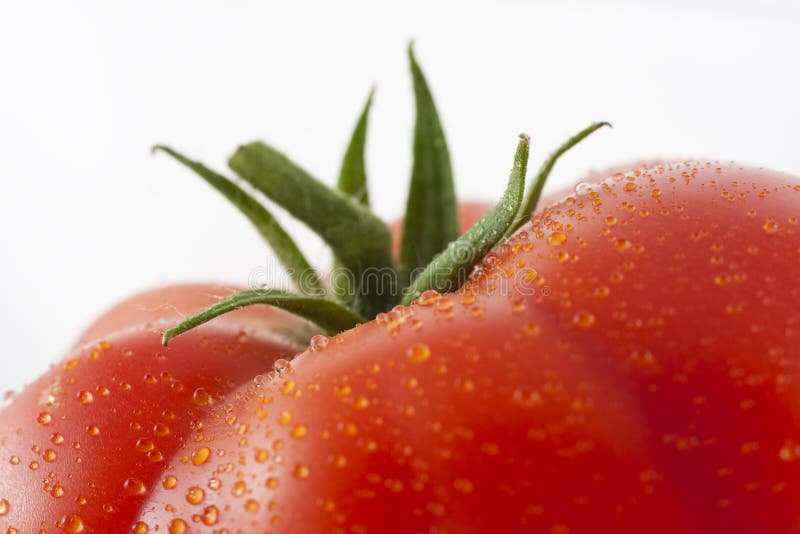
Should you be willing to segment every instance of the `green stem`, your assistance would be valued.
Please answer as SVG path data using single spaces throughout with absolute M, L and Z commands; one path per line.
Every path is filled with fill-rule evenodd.
M 351 328 L 357 324 L 366 322 L 365 318 L 360 315 L 329 300 L 307 297 L 273 289 L 254 289 L 236 293 L 225 298 L 212 305 L 202 312 L 184 321 L 178 325 L 164 332 L 161 343 L 166 346 L 170 340 L 181 334 L 228 312 L 244 307 L 258 304 L 275 306 L 316 323 L 331 335 Z
M 325 292 L 319 277 L 293 240 L 271 213 L 267 210 L 255 199 L 230 180 L 200 163 L 189 159 L 171 148 L 163 145 L 155 145 L 153 151 L 162 151 L 193 171 L 224 196 L 247 217 L 274 252 L 281 263 L 287 270 L 296 286 L 302 293 L 313 296 L 324 296 Z
M 416 277 L 403 299 L 403 304 L 407 305 L 417 298 L 426 290 L 432 289 L 441 292 L 449 292 L 454 291 L 463 284 L 474 266 L 501 240 L 512 221 L 522 202 L 530 145 L 530 140 L 527 135 L 521 134 L 514 159 L 514 163 L 505 193 L 499 203 L 488 213 L 477 222 L 463 235 L 453 242 Z
M 537 205 L 546 182 L 555 164 L 561 156 L 591 134 L 604 126 L 612 127 L 609 122 L 596 122 L 574 135 L 565 142 L 545 160 L 534 179 L 533 184 L 527 193 L 523 204 L 514 221 L 506 233 L 507 238 L 525 223 L 529 221 Z

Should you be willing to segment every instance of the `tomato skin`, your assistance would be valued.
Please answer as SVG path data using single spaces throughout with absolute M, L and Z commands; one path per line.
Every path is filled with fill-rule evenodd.
M 175 487 L 155 487 L 140 519 L 153 530 L 182 522 L 200 531 L 261 532 L 441 531 L 630 532 L 793 532 L 800 526 L 800 385 L 796 348 L 800 327 L 800 287 L 795 272 L 800 255 L 797 219 L 800 185 L 787 175 L 731 165 L 692 162 L 657 167 L 610 179 L 582 195 L 569 197 L 545 210 L 484 262 L 484 268 L 457 294 L 428 297 L 339 336 L 296 357 L 289 369 L 267 384 L 244 386 L 229 397 L 235 409 L 211 415 L 172 461 Z M 201 465 L 180 460 L 207 445 L 216 459 Z
M 210 410 L 220 406 L 227 393 L 273 366 L 274 359 L 292 356 L 301 346 L 283 332 L 293 329 L 299 338 L 308 330 L 308 324 L 284 313 L 267 307 L 244 309 L 177 340 L 167 348 L 160 346 L 160 331 L 183 316 L 197 312 L 233 290 L 207 284 L 189 284 L 163 288 L 138 295 L 116 306 L 89 328 L 65 359 L 16 396 L 0 414 L 0 532 L 56 532 L 110 532 L 132 523 L 153 487 L 160 482 L 171 457 Z

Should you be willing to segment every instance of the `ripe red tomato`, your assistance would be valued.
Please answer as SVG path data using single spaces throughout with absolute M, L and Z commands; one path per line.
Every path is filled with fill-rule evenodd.
M 536 531 L 547 532 L 791 532 L 800 528 L 800 399 L 796 339 L 800 332 L 800 286 L 793 270 L 800 259 L 798 212 L 800 184 L 786 175 L 732 165 L 692 162 L 651 167 L 586 187 L 546 209 L 486 260 L 467 285 L 453 295 L 426 294 L 409 308 L 400 308 L 332 339 L 315 338 L 310 348 L 268 378 L 251 380 L 270 369 L 276 357 L 296 350 L 287 337 L 265 337 L 259 324 L 277 324 L 290 333 L 306 325 L 268 308 L 249 308 L 190 332 L 165 350 L 157 345 L 161 322 L 147 327 L 148 316 L 97 322 L 73 355 L 14 400 L 0 415 L 0 529 L 81 531 L 186 532 Z
M 226 395 L 270 366 L 278 358 L 290 356 L 302 348 L 297 342 L 311 334 L 307 323 L 278 310 L 265 307 L 242 309 L 164 349 L 160 342 L 161 331 L 187 315 L 199 311 L 234 290 L 207 284 L 186 284 L 146 292 L 119 304 L 86 330 L 66 359 L 24 390 L 0 414 L 0 533 L 55 532 L 125 532 L 141 512 L 149 494 L 170 468 L 173 455 L 184 447 L 192 428 L 200 429 L 207 413 L 217 406 L 226 406 Z
M 544 210 L 483 262 L 483 267 L 454 295 L 425 294 L 412 306 L 395 310 L 330 340 L 319 339 L 270 380 L 242 386 L 227 397 L 233 408 L 209 413 L 164 465 L 161 484 L 149 486 L 141 504 L 138 531 L 263 532 L 472 532 L 791 532 L 800 529 L 800 383 L 797 354 L 800 314 L 798 210 L 800 183 L 786 175 L 728 164 L 690 162 L 653 167 L 580 188 L 577 193 Z M 119 453 L 136 454 L 133 445 Z

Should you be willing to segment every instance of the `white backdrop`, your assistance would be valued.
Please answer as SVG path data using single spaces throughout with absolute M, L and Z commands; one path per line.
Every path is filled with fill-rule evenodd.
M 254 267 L 268 263 L 268 252 L 248 223 L 215 192 L 165 157 L 150 157 L 148 148 L 163 141 L 220 168 L 237 143 L 261 137 L 287 152 L 319 178 L 332 184 L 348 134 L 371 84 L 378 86 L 367 149 L 374 207 L 385 218 L 398 217 L 405 203 L 413 113 L 405 53 L 407 40 L 416 39 L 418 57 L 429 76 L 448 133 L 460 196 L 470 198 L 496 198 L 503 189 L 518 131 L 530 132 L 539 159 L 567 136 L 595 119 L 612 120 L 616 129 L 599 132 L 557 166 L 552 186 L 568 183 L 585 170 L 641 157 L 690 155 L 734 159 L 800 173 L 800 70 L 800 8 L 794 0 L 645 2 L 554 1 L 434 2 L 217 2 L 192 0 L 179 2 L 7 2 L 0 5 L 0 289 L 1 392 L 31 380 L 58 357 L 90 319 L 122 296 L 154 285 L 183 280 L 217 280 L 243 284 Z M 298 224 L 288 224 L 320 266 L 329 260 L 323 246 Z

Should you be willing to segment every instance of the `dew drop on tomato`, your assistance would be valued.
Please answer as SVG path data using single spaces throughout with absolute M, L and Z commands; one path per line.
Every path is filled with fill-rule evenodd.
M 581 329 L 585 329 L 589 328 L 594 325 L 596 319 L 593 313 L 586 311 L 581 311 L 576 314 L 573 318 L 573 323 L 577 328 Z
M 215 525 L 218 522 L 219 514 L 217 507 L 212 505 L 205 508 L 202 517 L 202 521 L 204 525 L 209 526 Z
M 126 493 L 133 496 L 145 494 L 146 490 L 146 486 L 140 479 L 136 478 L 129 478 L 124 481 L 123 486 Z
M 203 464 L 209 459 L 211 452 L 208 447 L 201 447 L 192 452 L 191 459 L 193 464 L 198 466 Z
M 211 395 L 205 388 L 200 387 L 195 389 L 192 395 L 192 402 L 198 406 L 205 406 L 211 404 L 213 399 Z
M 58 524 L 61 529 L 68 534 L 79 534 L 85 531 L 86 526 L 83 520 L 79 515 L 74 514 L 70 514 L 62 517 Z
M 170 523 L 168 528 L 169 534 L 184 534 L 187 530 L 187 524 L 182 518 L 176 518 L 178 519 L 173 519 Z
M 592 189 L 590 184 L 585 182 L 581 182 L 575 185 L 574 190 L 576 194 L 580 196 L 584 196 L 588 194 Z
M 204 500 L 205 496 L 205 492 L 200 488 L 195 486 L 189 488 L 186 492 L 185 497 L 187 502 L 193 505 L 200 504 Z
M 312 337 L 310 341 L 310 350 L 315 351 L 321 350 L 323 348 L 328 344 L 328 337 L 319 334 Z
M 279 374 L 287 372 L 291 369 L 291 365 L 289 361 L 283 358 L 280 358 L 274 362 L 273 367 L 274 371 Z M 321 343 L 321 347 L 327 344 L 327 339 L 323 336 L 314 336 L 311 340 L 311 346 L 312 350 L 317 350 L 314 346 L 316 341 L 316 343 Z M 320 337 L 321 339 L 315 339 Z
M 547 241 L 549 245 L 554 246 L 559 246 L 563 244 L 567 239 L 567 235 L 562 232 L 554 232 L 549 236 Z
M 410 361 L 414 363 L 420 363 L 424 362 L 430 358 L 431 352 L 429 347 L 425 344 L 421 343 L 417 343 L 408 349 L 407 354 Z

